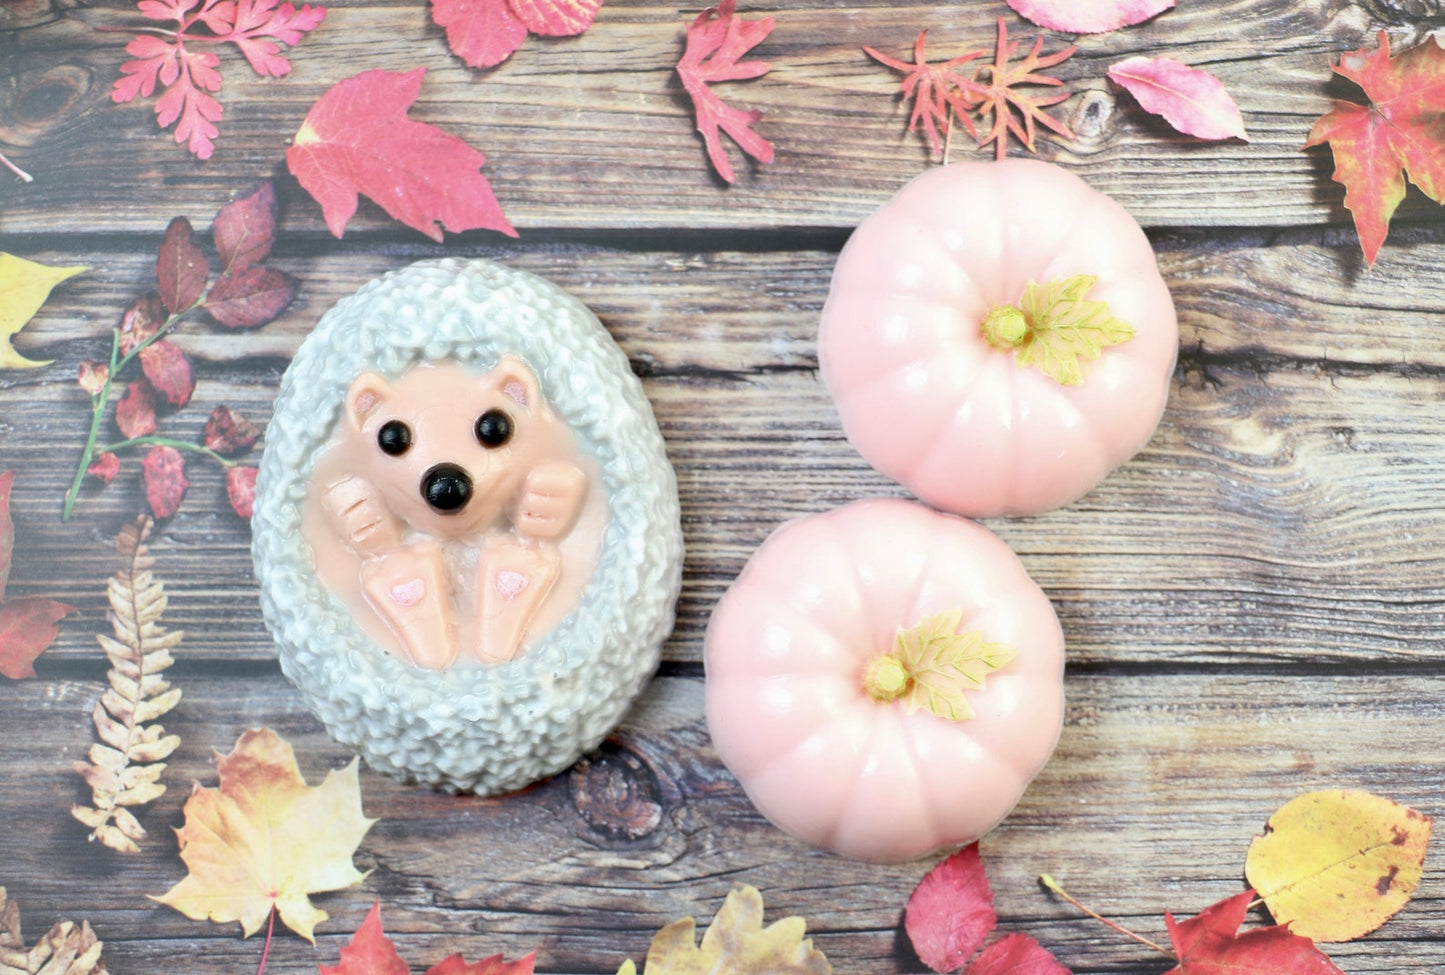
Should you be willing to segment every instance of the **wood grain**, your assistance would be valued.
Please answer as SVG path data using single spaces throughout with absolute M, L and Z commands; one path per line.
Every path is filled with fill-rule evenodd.
M 803 2 L 756 10 L 776 17 L 777 27 L 756 52 L 775 66 L 767 78 L 722 86 L 725 99 L 766 113 L 758 130 L 778 146 L 772 166 L 739 165 L 740 184 L 728 190 L 707 168 L 687 100 L 672 69 L 681 53 L 683 29 L 697 8 L 611 0 L 589 32 L 576 39 L 531 39 L 515 57 L 490 72 L 475 72 L 450 55 L 422 0 L 334 4 L 324 24 L 294 50 L 294 71 L 283 80 L 259 79 L 232 50 L 223 53 L 222 133 L 214 158 L 200 164 L 154 125 L 152 98 L 116 107 L 108 97 L 129 35 L 97 30 L 141 25 L 123 0 L 87 5 L 58 1 L 19 9 L 0 74 L 0 149 L 41 177 L 29 186 L 0 181 L 0 232 L 52 233 L 58 214 L 84 207 L 86 231 L 145 232 L 175 211 L 204 212 L 237 188 L 282 171 L 283 151 L 313 102 L 332 84 L 363 69 L 427 67 L 428 77 L 413 117 L 442 126 L 488 154 L 485 171 L 510 219 L 520 228 L 706 228 L 851 227 L 930 161 L 924 141 L 905 131 L 908 109 L 895 98 L 899 76 L 865 57 L 865 43 L 902 56 L 924 27 L 939 58 L 994 45 L 996 9 L 982 4 Z M 1339 53 L 1364 45 L 1387 12 L 1329 0 L 1221 0 L 1181 6 L 1136 29 L 1079 40 L 1081 51 L 1057 71 L 1077 96 L 1055 110 L 1080 136 L 1069 143 L 1042 142 L 1041 155 L 1069 166 L 1151 226 L 1282 226 L 1346 221 L 1326 150 L 1300 151 L 1311 124 L 1334 96 L 1358 97 L 1330 77 Z M 1108 66 L 1128 56 L 1167 48 L 1173 56 L 1217 74 L 1242 107 L 1252 141 L 1207 144 L 1179 135 L 1104 81 Z M 288 177 L 282 181 L 290 231 L 323 231 L 319 210 Z M 387 225 L 386 217 L 368 202 L 351 226 L 353 234 Z M 1438 210 L 1413 194 L 1400 219 L 1440 220 Z M 993 158 L 961 134 L 953 158 Z M 1015 36 L 1033 37 L 1032 26 L 1009 17 Z M 163 194 L 136 192 L 140 184 L 166 188 Z M 1397 29 L 1397 47 L 1412 40 Z
M 1445 468 L 1440 398 L 1445 389 L 1445 355 L 1437 337 L 1442 298 L 1416 294 L 1412 283 L 1445 273 L 1445 244 L 1422 240 L 1353 284 L 1337 270 L 1348 258 L 1346 245 L 1210 246 L 1164 240 L 1159 261 L 1179 305 L 1183 350 L 1174 392 L 1161 427 L 1145 451 L 1068 510 L 993 524 L 1056 603 L 1074 659 L 1089 663 L 1438 660 L 1445 617 L 1445 540 L 1434 502 Z M 866 496 L 903 492 L 867 467 L 847 443 L 816 371 L 815 330 L 833 260 L 831 252 L 638 253 L 585 247 L 518 249 L 490 253 L 559 281 L 597 309 L 642 375 L 679 473 L 688 555 L 678 629 L 665 654 L 671 663 L 697 663 L 708 610 L 762 539 L 782 521 Z M 101 553 L 116 529 L 144 506 L 135 456 L 112 487 L 86 486 L 73 525 L 55 517 L 86 430 L 87 397 L 71 382 L 80 359 L 103 356 L 106 330 L 152 272 L 145 255 L 83 250 L 29 255 L 97 269 L 65 285 L 21 339 L 23 352 L 57 360 L 48 370 L 9 374 L 0 390 L 0 419 L 8 428 L 2 463 L 20 471 L 14 500 L 21 553 L 13 591 L 54 595 L 82 607 L 52 654 L 89 656 L 104 612 Z M 173 621 L 193 633 L 196 652 L 235 660 L 270 657 L 251 576 L 248 532 L 226 506 L 221 471 L 204 461 L 192 461 L 190 498 L 163 531 L 162 569 L 173 587 Z M 171 435 L 197 440 L 211 406 L 222 402 L 263 423 L 285 363 L 324 308 L 369 277 L 399 263 L 395 254 L 322 253 L 275 257 L 302 280 L 301 298 L 281 321 L 253 333 L 227 333 L 201 322 L 185 324 L 178 340 L 196 357 L 200 381 L 193 404 L 163 422 Z
M 362 887 L 316 898 L 331 914 L 315 951 L 293 936 L 281 936 L 267 971 L 312 973 L 317 962 L 330 963 L 375 898 L 383 901 L 384 922 L 416 969 L 460 949 L 470 956 L 539 948 L 539 971 L 612 972 L 627 954 L 640 959 L 654 930 L 678 916 L 710 917 L 735 882 L 763 889 L 770 917 L 798 913 L 839 970 L 918 971 L 898 932 L 902 903 L 930 862 L 868 868 L 793 842 L 761 819 L 713 752 L 702 719 L 701 681 L 660 679 L 606 747 L 580 768 L 512 797 L 493 801 L 437 795 L 362 773 L 364 811 L 381 820 L 363 842 L 357 862 L 372 872 Z M 1069 673 L 1068 714 L 1058 752 L 1011 817 L 982 844 L 1004 930 L 1027 931 L 1079 972 L 1158 972 L 1163 961 L 1079 915 L 1038 888 L 1036 876 L 1048 871 L 1092 906 L 1160 938 L 1164 908 L 1186 915 L 1240 889 L 1244 850 L 1272 811 L 1297 792 L 1349 782 L 1428 808 L 1445 786 L 1438 763 L 1419 761 L 1432 747 L 1445 687 L 1438 675 L 1343 677 L 1326 674 L 1279 679 L 1195 671 L 1144 675 Z M 84 846 L 84 831 L 64 809 L 81 787 L 64 766 L 89 740 L 88 712 L 101 688 L 101 673 L 0 685 L 0 740 L 7 742 L 8 816 L 0 847 L 6 882 L 32 932 L 60 915 L 87 917 L 104 939 L 113 972 L 171 970 L 182 956 L 189 972 L 242 971 L 259 956 L 260 938 L 238 944 L 235 927 L 193 922 L 140 896 L 163 891 L 184 875 L 165 826 L 178 824 L 189 780 L 215 784 L 208 750 L 225 749 L 250 724 L 267 722 L 292 740 L 312 781 L 348 757 L 325 740 L 279 674 L 213 679 L 183 657 L 177 682 L 186 695 L 165 724 L 185 741 L 165 775 L 172 789 L 141 817 L 153 834 L 141 855 L 128 858 Z M 1364 943 L 1328 949 L 1355 975 L 1445 965 L 1445 946 L 1431 935 L 1445 920 L 1445 901 L 1432 856 L 1420 891 L 1401 915 Z M 631 790 L 646 815 L 597 812 L 606 797 Z M 1369 755 L 1359 750 L 1362 739 L 1380 743 Z

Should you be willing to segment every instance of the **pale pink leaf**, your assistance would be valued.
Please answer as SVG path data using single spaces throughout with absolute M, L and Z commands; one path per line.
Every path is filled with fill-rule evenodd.
M 1008 5 L 1021 16 L 1037 25 L 1061 32 L 1090 34 L 1103 33 L 1143 22 L 1176 5 L 1174 0 L 1007 0 Z
M 1161 116 L 1178 131 L 1207 140 L 1234 138 L 1248 141 L 1240 110 L 1218 79 L 1207 72 L 1168 58 L 1133 57 L 1114 65 L 1108 72 L 1109 78 L 1130 92 L 1147 112 Z

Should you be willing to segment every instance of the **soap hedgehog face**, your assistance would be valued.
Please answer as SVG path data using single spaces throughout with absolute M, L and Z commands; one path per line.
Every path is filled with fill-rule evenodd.
M 535 375 L 518 358 L 505 354 L 490 372 L 473 378 L 418 365 L 392 382 L 373 372 L 362 373 L 349 387 L 345 402 L 345 418 L 360 444 L 356 468 L 381 491 L 389 508 L 415 528 L 442 537 L 459 537 L 486 528 L 501 516 L 542 447 L 533 422 L 542 405 Z

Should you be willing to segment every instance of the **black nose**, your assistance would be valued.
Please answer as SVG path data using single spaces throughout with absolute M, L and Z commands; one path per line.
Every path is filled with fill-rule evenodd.
M 450 514 L 458 512 L 467 504 L 472 494 L 472 480 L 465 470 L 454 464 L 439 464 L 429 470 L 424 476 L 421 489 L 422 495 L 427 504 L 435 510 L 444 514 Z

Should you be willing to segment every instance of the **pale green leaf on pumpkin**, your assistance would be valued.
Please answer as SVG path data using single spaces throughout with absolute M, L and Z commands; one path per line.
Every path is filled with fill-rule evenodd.
M 971 719 L 975 713 L 966 696 L 966 692 L 984 689 L 986 677 L 1006 665 L 1016 657 L 1015 649 L 1005 644 L 986 641 L 977 631 L 958 633 L 963 611 L 954 608 L 924 619 L 915 626 L 897 631 L 892 651 L 872 663 L 864 677 L 874 697 L 884 701 L 901 699 L 909 712 L 925 709 L 942 718 L 954 721 Z M 901 668 L 907 677 L 902 681 L 874 679 L 878 675 L 891 675 Z
M 1136 332 L 1131 325 L 1113 315 L 1105 302 L 1088 300 L 1087 295 L 1097 281 L 1096 276 L 1082 274 L 1063 279 L 1050 281 L 1041 285 L 1031 281 L 1025 287 L 1019 306 L 1028 327 L 1016 346 L 1016 364 L 1021 368 L 1035 366 L 1062 385 L 1078 385 L 1084 381 L 1083 360 L 1098 360 L 1104 348 L 1120 344 L 1133 338 Z

